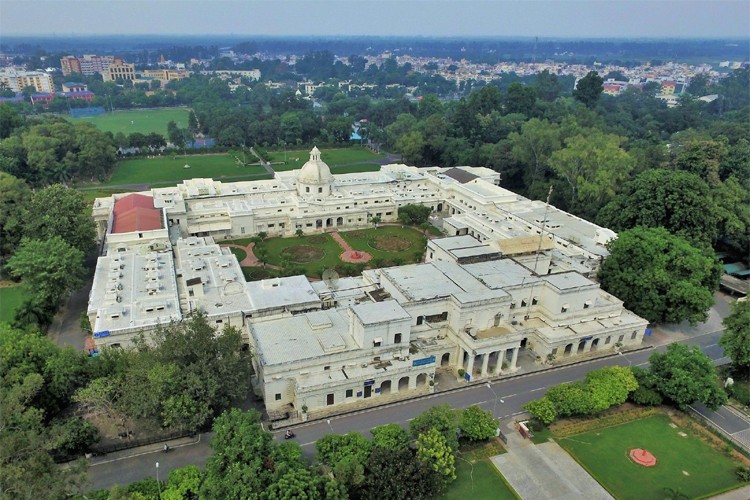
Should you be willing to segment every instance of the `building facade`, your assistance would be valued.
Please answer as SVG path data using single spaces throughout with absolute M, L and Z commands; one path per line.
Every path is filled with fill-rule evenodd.
M 0 86 L 15 92 L 20 92 L 27 87 L 33 87 L 37 93 L 50 93 L 54 92 L 54 84 L 52 76 L 45 72 L 41 71 L 27 71 L 14 68 L 4 68 L 0 70 Z

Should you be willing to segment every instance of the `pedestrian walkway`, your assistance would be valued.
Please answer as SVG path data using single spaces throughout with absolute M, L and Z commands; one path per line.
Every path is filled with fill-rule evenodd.
M 614 498 L 556 443 L 552 442 L 536 445 L 521 436 L 515 428 L 515 422 L 508 423 L 506 454 L 491 457 L 492 462 L 522 499 L 537 500 L 547 499 L 564 500 L 594 499 L 609 500 Z
M 246 252 L 246 256 L 240 263 L 241 266 L 246 267 L 263 267 L 263 265 L 259 259 L 255 256 L 253 250 L 255 246 L 255 242 L 251 242 L 245 246 L 237 244 L 227 244 L 221 243 L 220 247 L 235 248 L 241 249 Z M 272 269 L 282 269 L 278 266 L 269 264 L 265 264 L 264 267 Z
M 344 250 L 342 254 L 338 255 L 341 261 L 349 263 L 365 263 L 371 260 L 372 256 L 366 252 L 354 250 L 341 236 L 337 231 L 332 231 L 330 234 L 336 243 Z

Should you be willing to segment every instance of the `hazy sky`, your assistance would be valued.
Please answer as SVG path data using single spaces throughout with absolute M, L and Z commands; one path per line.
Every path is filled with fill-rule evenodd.
M 227 1 L 219 0 L 0 0 L 0 35 L 143 34 L 329 35 L 506 36 L 575 37 L 750 37 L 750 0 L 517 0 L 513 1 L 441 0 L 404 1 L 390 0 L 262 0 Z

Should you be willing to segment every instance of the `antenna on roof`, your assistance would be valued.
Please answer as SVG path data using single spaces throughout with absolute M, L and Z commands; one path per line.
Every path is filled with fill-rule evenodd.
M 325 283 L 329 290 L 333 290 L 336 288 L 339 278 L 339 274 L 333 269 L 327 269 L 323 271 L 321 278 Z

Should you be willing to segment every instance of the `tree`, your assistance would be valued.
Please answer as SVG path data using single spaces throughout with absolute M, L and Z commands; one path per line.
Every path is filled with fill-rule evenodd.
M 382 499 L 399 500 L 426 500 L 434 498 L 438 492 L 439 478 L 436 472 L 427 464 L 418 459 L 410 448 L 396 449 L 389 449 L 376 446 L 368 458 L 364 482 L 359 497 L 368 500 L 378 500 Z
M 536 91 L 534 87 L 527 87 L 518 82 L 512 82 L 507 89 L 507 95 L 505 101 L 505 111 L 508 113 L 517 113 L 529 116 L 533 111 L 536 99 Z
M 363 464 L 370 452 L 371 445 L 370 441 L 361 434 L 357 432 L 351 432 L 343 435 L 329 434 L 320 439 L 316 443 L 316 448 L 319 460 L 326 465 L 333 466 L 344 458 L 353 457 Z
M 681 409 L 685 410 L 691 404 L 699 402 L 715 410 L 727 401 L 727 394 L 718 383 L 716 371 L 711 359 L 696 346 L 690 347 L 683 344 L 670 344 L 665 353 L 654 353 L 649 359 L 651 372 L 655 381 L 657 390 Z
M 5 172 L 0 172 L 0 256 L 5 256 L 12 253 L 20 241 L 22 234 L 22 225 L 23 219 L 21 215 L 22 208 L 31 197 L 31 192 L 25 182 Z M 7 107 L 0 104 L 0 109 Z
M 383 425 L 372 429 L 371 433 L 373 437 L 372 442 L 373 445 L 383 448 L 395 450 L 404 449 L 408 447 L 410 442 L 409 432 L 396 423 Z
M 455 458 L 453 450 L 448 444 L 444 436 L 435 428 L 431 428 L 418 436 L 416 442 L 417 452 L 417 456 L 419 460 L 429 465 L 436 472 L 441 479 L 444 485 L 456 479 Z
M 637 227 L 620 233 L 618 238 L 607 244 L 610 254 L 600 268 L 598 276 L 602 286 L 606 291 L 623 300 L 625 307 L 653 323 L 677 323 L 686 319 L 693 324 L 707 319 L 707 311 L 714 304 L 713 291 L 717 289 L 722 269 L 714 254 L 695 248 L 683 239 L 672 235 L 666 229 Z
M 720 340 L 719 343 L 724 349 L 725 354 L 731 359 L 735 369 L 739 371 L 750 369 L 750 302 L 745 301 L 743 302 L 734 302 L 731 314 L 723 320 L 725 331 Z
M 634 165 L 632 158 L 620 146 L 624 138 L 611 134 L 606 134 L 596 131 L 586 135 L 577 135 L 566 140 L 566 147 L 553 153 L 550 158 L 550 163 L 554 172 L 569 184 L 572 194 L 571 207 L 578 213 L 591 217 L 597 214 L 600 208 L 612 198 L 623 183 L 628 180 Z
M 557 412 L 554 404 L 550 399 L 545 396 L 537 400 L 530 401 L 523 406 L 523 409 L 540 422 L 545 425 L 551 424 L 557 417 Z
M 535 83 L 536 93 L 540 99 L 550 102 L 556 100 L 562 91 L 562 86 L 560 83 L 556 74 L 551 73 L 546 69 L 536 75 Z
M 83 251 L 70 246 L 61 237 L 55 236 L 45 240 L 23 240 L 15 254 L 8 260 L 7 267 L 15 278 L 20 279 L 29 296 L 33 296 L 39 303 L 50 310 L 54 310 L 68 294 L 82 286 L 85 269 L 83 265 Z
M 203 480 L 204 474 L 196 465 L 189 465 L 184 467 L 173 470 L 169 472 L 168 480 L 161 494 L 162 500 L 186 500 L 199 498 L 200 487 Z
M 636 226 L 655 227 L 663 227 L 673 234 L 697 244 L 711 245 L 717 238 L 717 207 L 713 201 L 707 184 L 696 175 L 686 172 L 657 169 L 643 172 L 627 184 L 622 192 L 600 211 L 598 218 L 601 224 L 616 230 L 630 229 Z
M 416 226 L 428 222 L 432 210 L 430 206 L 412 204 L 408 204 L 398 208 L 398 218 L 403 224 Z
M 559 417 L 566 417 L 580 415 L 588 415 L 593 413 L 594 405 L 592 398 L 584 382 L 574 382 L 572 383 L 566 383 L 555 386 L 549 389 L 545 397 L 554 405 L 556 412 Z
M 453 409 L 449 405 L 445 404 L 431 407 L 420 415 L 410 421 L 409 425 L 411 434 L 415 438 L 433 428 L 439 431 L 445 438 L 448 445 L 454 450 L 458 450 L 458 428 L 456 415 Z
M 94 223 L 91 218 L 90 207 L 81 192 L 56 184 L 35 192 L 22 211 L 23 223 L 23 233 L 27 238 L 41 240 L 58 237 L 71 246 L 85 252 L 94 247 L 96 233 Z
M 638 383 L 633 374 L 630 368 L 626 367 L 612 366 L 614 367 L 606 367 L 596 370 L 587 373 L 585 381 L 592 400 L 594 413 L 601 412 L 613 406 L 623 404 L 628 398 L 629 394 L 638 389 Z
M 529 179 L 528 184 L 538 177 L 543 176 L 547 168 L 550 157 L 554 152 L 561 148 L 561 141 L 559 127 L 545 120 L 534 118 L 523 124 L 520 133 L 514 132 L 508 135 L 508 139 L 511 149 L 510 154 L 513 159 L 526 166 Z
M 495 436 L 498 426 L 494 416 L 477 405 L 473 405 L 461 410 L 459 420 L 459 428 L 461 432 L 461 436 L 471 441 L 482 441 L 487 440 Z
M 573 97 L 585 105 L 589 108 L 593 108 L 596 104 L 603 90 L 603 80 L 596 71 L 590 71 L 587 75 L 579 80 L 573 92 Z
M 423 135 L 420 131 L 411 131 L 401 136 L 395 143 L 396 150 L 403 156 L 404 160 L 414 165 L 418 166 L 422 165 L 423 156 L 423 152 L 425 145 L 425 139 Z

